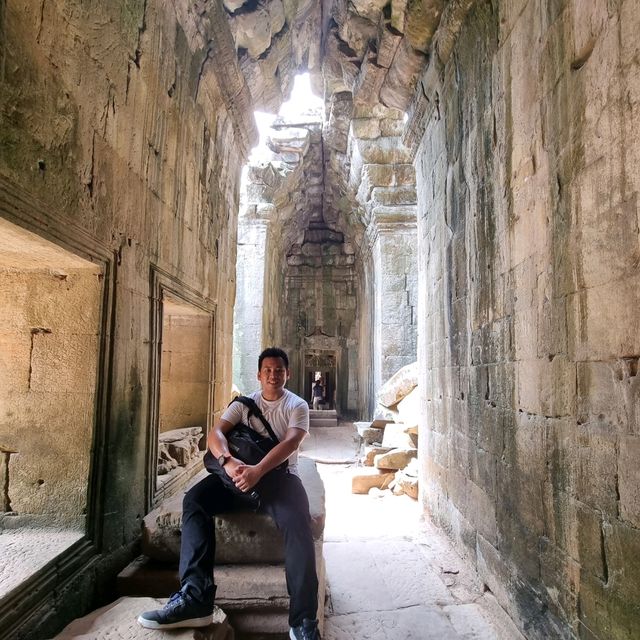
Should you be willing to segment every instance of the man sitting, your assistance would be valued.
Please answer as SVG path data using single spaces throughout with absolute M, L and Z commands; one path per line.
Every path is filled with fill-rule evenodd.
M 225 411 L 208 436 L 208 448 L 241 491 L 248 492 L 255 487 L 260 497 L 261 510 L 271 516 L 284 535 L 286 580 L 290 599 L 289 619 L 291 640 L 320 640 L 317 619 L 318 584 L 308 499 L 297 471 L 298 450 L 309 429 L 309 408 L 304 400 L 284 387 L 290 376 L 287 353 L 277 348 L 268 348 L 259 355 L 257 376 L 261 389 L 249 395 L 257 404 L 280 441 L 257 465 L 248 465 L 231 455 L 225 435 L 239 422 L 244 422 L 263 435 L 269 435 L 257 417 L 248 416 L 249 408 L 235 401 Z M 181 549 L 179 571 L 182 589 L 173 595 L 162 609 L 146 612 L 138 616 L 138 621 L 144 628 L 159 629 L 206 626 L 211 624 L 216 587 L 213 578 L 215 543 L 213 515 L 241 509 L 241 501 L 216 475 L 210 474 L 186 493 L 183 503 Z M 288 459 L 287 473 L 270 476 L 265 475 Z

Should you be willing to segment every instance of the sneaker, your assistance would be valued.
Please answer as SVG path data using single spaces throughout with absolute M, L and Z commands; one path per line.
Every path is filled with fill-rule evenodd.
M 318 621 L 316 620 L 304 619 L 300 626 L 292 627 L 291 626 L 289 636 L 291 640 L 321 640 L 318 628 Z
M 178 591 L 171 596 L 163 608 L 143 613 L 136 619 L 140 625 L 149 629 L 166 629 L 190 627 L 204 627 L 212 624 L 213 616 L 213 606 L 200 603 L 182 591 Z

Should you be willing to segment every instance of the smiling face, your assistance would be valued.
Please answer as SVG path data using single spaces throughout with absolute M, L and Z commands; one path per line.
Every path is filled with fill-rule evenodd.
M 260 370 L 258 371 L 257 378 L 261 385 L 262 394 L 265 399 L 270 400 L 277 399 L 283 394 L 285 385 L 290 376 L 289 371 L 283 359 L 278 357 L 266 357 L 262 362 Z

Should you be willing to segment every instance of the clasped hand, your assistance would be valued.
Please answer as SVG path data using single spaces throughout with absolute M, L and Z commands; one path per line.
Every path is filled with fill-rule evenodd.
M 237 488 L 243 492 L 248 492 L 257 484 L 261 477 L 261 474 L 257 466 L 253 465 L 249 465 L 231 460 L 224 467 L 228 474 L 233 480 Z

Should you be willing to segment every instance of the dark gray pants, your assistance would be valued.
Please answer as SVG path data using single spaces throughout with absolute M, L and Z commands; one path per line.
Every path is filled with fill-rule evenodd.
M 264 477 L 258 486 L 261 502 L 261 511 L 271 516 L 284 537 L 286 582 L 290 599 L 289 620 L 290 626 L 299 626 L 304 618 L 315 619 L 317 615 L 318 582 L 315 563 L 315 557 L 307 495 L 299 478 L 295 474 L 288 473 Z M 213 602 L 215 591 L 213 574 L 215 549 L 214 515 L 242 510 L 242 502 L 214 475 L 209 475 L 187 492 L 184 498 L 183 507 L 180 565 L 181 586 L 200 602 Z

